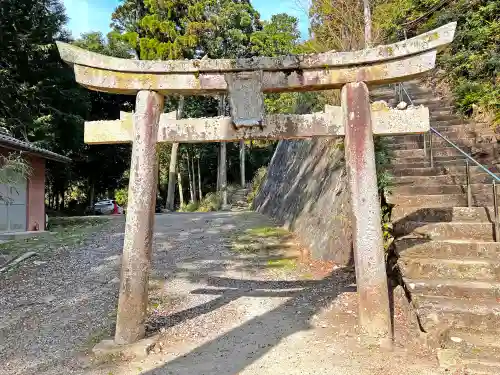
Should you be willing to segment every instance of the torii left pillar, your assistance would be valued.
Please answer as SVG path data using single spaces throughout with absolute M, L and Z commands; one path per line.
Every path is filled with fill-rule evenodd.
M 134 133 L 128 195 L 128 207 L 122 260 L 121 277 L 115 338 L 115 344 L 129 344 L 145 337 L 145 324 L 148 300 L 148 285 L 152 248 L 157 177 L 155 172 L 156 160 L 156 146 L 160 116 L 163 111 L 164 101 L 163 95 L 153 91 L 142 90 L 138 92 L 136 99 L 136 107 L 134 123 Z

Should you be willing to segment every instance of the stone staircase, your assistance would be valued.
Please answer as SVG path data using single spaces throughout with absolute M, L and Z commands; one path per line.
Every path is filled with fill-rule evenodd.
M 229 199 L 231 206 L 232 210 L 237 211 L 239 211 L 248 210 L 249 206 L 247 199 L 250 190 L 247 188 L 241 188 L 240 186 L 240 188 L 234 191 L 231 195 Z
M 392 172 L 395 177 L 388 202 L 394 205 L 392 217 L 396 239 L 395 248 L 399 257 L 398 264 L 417 310 L 423 329 L 432 337 L 439 347 L 440 358 L 458 359 L 457 366 L 465 366 L 466 374 L 500 374 L 500 243 L 495 242 L 492 177 L 476 166 L 470 166 L 472 208 L 467 207 L 466 170 L 464 156 L 437 135 L 433 136 L 434 167 L 430 166 L 429 156 L 424 154 L 423 135 L 405 135 L 388 137 L 389 146 L 394 152 Z M 415 80 L 404 84 L 415 104 L 429 106 L 431 117 L 431 126 L 495 173 L 500 172 L 495 164 L 497 148 L 494 133 L 486 124 L 476 124 L 464 121 L 454 113 L 450 103 L 437 97 L 419 81 Z M 397 104 L 394 90 L 383 87 L 372 92 L 373 100 L 385 100 L 393 105 Z M 450 365 L 443 360 L 442 365 Z

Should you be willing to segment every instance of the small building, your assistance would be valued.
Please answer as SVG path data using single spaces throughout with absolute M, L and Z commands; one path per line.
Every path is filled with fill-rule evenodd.
M 8 184 L 0 182 L 0 197 L 7 197 L 4 199 L 0 200 L 0 233 L 32 231 L 43 231 L 45 227 L 45 180 L 46 160 L 51 160 L 64 163 L 68 163 L 72 160 L 66 157 L 39 147 L 31 143 L 19 140 L 7 134 L 0 132 L 0 156 L 6 157 L 13 152 L 20 152 L 31 167 L 31 174 L 25 178 L 18 179 L 19 182 Z

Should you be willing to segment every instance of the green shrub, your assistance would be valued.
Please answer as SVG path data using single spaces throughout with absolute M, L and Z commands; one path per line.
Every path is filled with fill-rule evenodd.
M 195 212 L 198 210 L 199 206 L 197 202 L 188 202 L 190 203 L 185 203 L 180 207 L 179 212 Z
M 251 187 L 251 191 L 247 198 L 248 203 L 251 205 L 259 191 L 261 186 L 267 175 L 267 167 L 261 167 L 256 172 L 252 181 Z
M 201 202 L 198 208 L 199 213 L 200 212 L 206 212 L 217 211 L 221 209 L 222 205 L 222 199 L 219 193 L 214 193 L 212 192 L 207 194 L 206 195 Z
M 123 207 L 127 205 L 128 201 L 128 188 L 122 188 L 115 191 L 115 199 L 118 205 L 119 205 Z
M 448 84 L 453 94 L 457 108 L 464 114 L 471 115 L 473 110 L 473 105 L 483 108 L 494 116 L 494 125 L 500 125 L 500 89 L 498 83 L 500 71 L 500 45 L 499 41 L 500 19 L 500 2 L 496 0 L 462 0 L 448 1 L 436 11 L 431 11 L 442 0 L 386 0 L 375 2 L 374 7 L 374 20 L 375 28 L 379 28 L 388 39 L 393 41 L 402 39 L 405 30 L 409 37 L 428 31 L 453 21 L 457 21 L 457 28 L 454 40 L 438 57 L 438 65 L 443 71 L 442 77 Z M 419 20 L 410 24 L 406 22 L 412 20 Z

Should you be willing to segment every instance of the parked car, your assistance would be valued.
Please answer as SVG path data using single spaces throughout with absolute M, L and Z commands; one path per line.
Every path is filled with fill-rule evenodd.
M 124 210 L 121 206 L 117 204 L 115 200 L 111 200 L 107 199 L 109 200 L 102 200 L 95 203 L 94 208 L 94 213 L 97 215 L 102 214 L 100 215 L 104 215 L 119 214 L 119 215 L 124 214 Z

